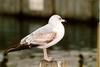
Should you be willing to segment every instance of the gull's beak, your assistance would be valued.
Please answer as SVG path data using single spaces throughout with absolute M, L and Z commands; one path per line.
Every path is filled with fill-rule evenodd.
M 67 23 L 68 22 L 64 19 L 62 19 L 61 22 L 63 22 Z

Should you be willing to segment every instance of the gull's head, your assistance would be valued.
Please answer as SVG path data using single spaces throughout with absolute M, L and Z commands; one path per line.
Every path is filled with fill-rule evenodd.
M 67 22 L 58 15 L 54 15 L 52 16 L 51 16 L 49 20 L 49 24 L 57 24 L 63 22 Z

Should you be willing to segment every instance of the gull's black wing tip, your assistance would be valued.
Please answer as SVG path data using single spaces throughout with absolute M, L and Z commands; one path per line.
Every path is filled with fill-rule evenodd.
M 4 51 L 4 56 L 5 56 L 10 52 L 18 51 L 28 49 L 39 46 L 37 45 L 31 44 L 29 45 L 24 44 L 20 45 L 16 46 L 18 47 L 13 47 L 8 49 Z

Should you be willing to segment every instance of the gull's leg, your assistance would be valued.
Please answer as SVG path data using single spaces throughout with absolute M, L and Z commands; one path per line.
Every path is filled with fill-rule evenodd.
M 48 57 L 47 51 L 46 47 L 44 50 L 43 48 L 44 56 L 44 60 L 49 61 L 53 60 L 52 59 L 51 57 Z

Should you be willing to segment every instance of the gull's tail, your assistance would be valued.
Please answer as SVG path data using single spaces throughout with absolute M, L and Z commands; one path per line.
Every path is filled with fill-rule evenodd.
M 39 45 L 35 45 L 31 44 L 30 45 L 22 44 L 23 45 L 19 45 L 15 47 L 10 48 L 4 51 L 4 55 L 6 55 L 10 52 L 19 51 L 19 50 L 30 49 L 30 48 L 38 46 Z

